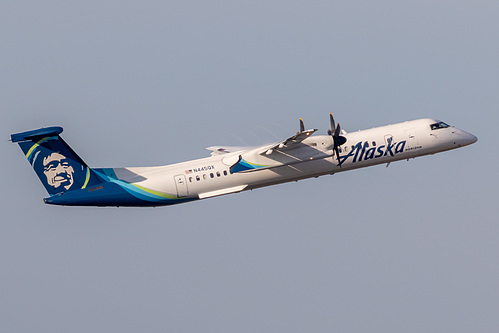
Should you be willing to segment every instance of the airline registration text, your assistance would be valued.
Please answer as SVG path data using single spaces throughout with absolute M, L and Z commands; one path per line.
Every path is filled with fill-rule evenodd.
M 196 173 L 198 172 L 202 172 L 216 169 L 214 165 L 208 165 L 210 166 L 205 166 L 198 168 L 190 169 L 185 171 L 186 174 Z

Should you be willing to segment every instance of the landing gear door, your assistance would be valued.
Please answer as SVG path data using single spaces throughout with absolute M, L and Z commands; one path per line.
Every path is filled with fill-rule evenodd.
M 179 198 L 188 196 L 188 191 L 186 179 L 185 175 L 175 175 L 174 178 L 177 191 L 177 195 Z

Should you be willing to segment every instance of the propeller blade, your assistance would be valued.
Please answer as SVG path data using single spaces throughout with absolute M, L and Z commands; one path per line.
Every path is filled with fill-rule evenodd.
M 338 146 L 335 146 L 334 149 L 339 165 L 340 169 L 341 168 L 341 164 L 342 164 L 340 160 L 340 158 Z
M 340 134 L 341 129 L 340 124 L 339 122 L 338 125 L 335 130 L 335 135 L 337 138 Z
M 341 131 L 341 127 L 339 123 L 338 123 L 337 127 L 333 116 L 331 112 L 330 115 L 330 124 L 331 128 L 332 129 L 328 130 L 328 134 L 332 136 L 333 142 L 333 149 L 337 159 L 340 167 L 342 163 L 341 163 L 339 151 L 339 147 L 345 143 L 346 143 L 347 139 L 344 137 L 340 135 Z
M 331 112 L 330 115 L 330 132 L 333 133 L 334 133 L 335 129 L 335 123 L 334 118 Z

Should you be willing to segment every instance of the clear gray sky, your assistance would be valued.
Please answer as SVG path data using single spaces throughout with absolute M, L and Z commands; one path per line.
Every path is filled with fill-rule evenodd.
M 0 89 L 2 174 L 0 240 L 0 332 L 493 332 L 499 330 L 499 251 L 497 149 L 499 90 L 499 1 L 107 1 L 2 1 L 0 5 Z M 283 185 L 178 206 L 148 209 L 51 207 L 41 201 L 47 195 L 17 145 L 7 142 L 11 133 L 52 125 L 64 126 L 63 137 L 90 166 L 109 167 L 161 165 L 210 155 L 204 146 L 254 144 L 286 137 L 298 129 L 298 117 L 303 117 L 307 126 L 327 131 L 329 111 L 350 131 L 425 117 L 438 118 L 477 135 L 480 141 L 469 147 L 424 158 Z

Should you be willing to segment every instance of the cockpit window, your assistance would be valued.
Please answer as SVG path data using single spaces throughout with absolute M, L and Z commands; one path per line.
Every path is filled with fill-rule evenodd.
M 440 123 L 435 123 L 430 125 L 431 129 L 431 130 L 435 130 L 445 128 L 451 127 L 449 125 L 443 122 L 438 122 Z

